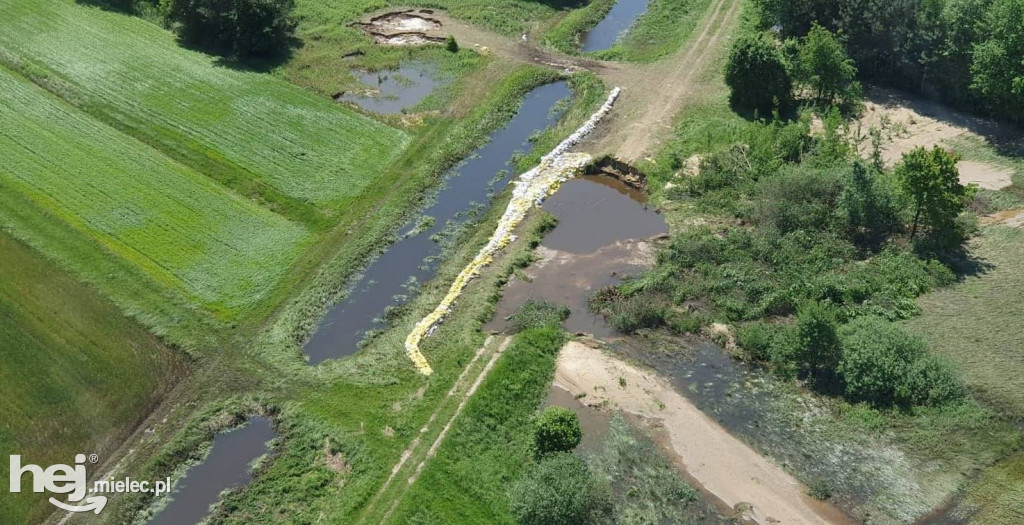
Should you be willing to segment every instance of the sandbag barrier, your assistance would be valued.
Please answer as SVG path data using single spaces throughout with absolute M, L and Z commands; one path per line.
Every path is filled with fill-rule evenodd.
M 446 295 L 433 311 L 417 323 L 405 341 L 406 353 L 421 374 L 430 375 L 433 370 L 418 347 L 423 338 L 431 334 L 451 310 L 458 298 L 471 280 L 480 274 L 482 269 L 493 262 L 495 253 L 505 247 L 515 239 L 514 230 L 533 206 L 538 205 L 547 197 L 555 193 L 561 184 L 582 172 L 591 159 L 587 153 L 568 153 L 570 149 L 591 133 L 612 108 L 621 91 L 617 86 L 611 92 L 605 103 L 581 127 L 542 158 L 539 165 L 523 174 L 513 184 L 513 195 L 491 238 L 475 257 L 458 275 Z

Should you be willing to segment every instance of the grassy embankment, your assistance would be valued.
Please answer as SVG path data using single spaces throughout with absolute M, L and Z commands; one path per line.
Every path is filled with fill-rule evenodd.
M 712 0 L 651 0 L 648 11 L 641 16 L 625 36 L 609 49 L 590 53 L 597 58 L 635 62 L 653 62 L 677 51 L 683 43 L 687 41 L 708 10 Z M 583 34 L 596 25 L 615 3 L 603 0 L 596 0 L 585 7 L 574 11 L 544 35 L 544 43 L 560 51 L 568 53 L 579 53 Z
M 416 299 L 392 320 L 391 328 L 375 337 L 361 352 L 348 359 L 328 362 L 312 369 L 300 359 L 300 345 L 322 311 L 343 288 L 346 277 L 364 262 L 353 254 L 365 249 L 373 252 L 375 245 L 347 247 L 328 262 L 310 287 L 282 310 L 272 326 L 259 336 L 254 349 L 248 352 L 249 362 L 268 364 L 274 379 L 261 398 L 283 408 L 279 416 L 284 442 L 276 459 L 249 489 L 229 499 L 223 515 L 227 521 L 264 522 L 281 518 L 326 515 L 341 521 L 350 520 L 379 486 L 397 458 L 436 408 L 441 418 L 451 414 L 456 406 L 444 395 L 483 340 L 478 327 L 494 308 L 494 287 L 512 271 L 511 262 L 529 239 L 518 240 L 460 299 L 456 312 L 424 346 L 436 374 L 426 379 L 413 373 L 401 345 L 411 326 L 443 297 L 452 279 L 487 240 L 508 199 L 503 193 L 474 227 L 465 229 L 446 256 L 436 279 L 423 284 Z M 512 116 L 522 95 L 533 86 L 556 78 L 556 72 L 528 66 L 517 70 L 496 87 L 494 95 L 464 120 L 441 127 L 442 137 L 416 154 L 416 143 L 395 168 L 414 178 L 433 179 L 468 152 L 470 147 Z M 604 89 L 592 75 L 571 78 L 575 96 L 562 121 L 534 138 L 537 153 L 551 146 L 587 117 L 604 98 Z M 164 475 L 190 453 L 165 449 L 156 461 L 140 461 L 133 469 L 157 476 Z M 378 211 L 386 217 L 408 217 L 417 197 L 399 192 L 383 201 Z M 347 468 L 332 473 L 324 460 L 326 439 L 330 439 L 330 450 L 342 453 Z M 144 501 L 125 502 L 124 509 L 138 508 Z M 381 221 L 382 236 L 393 232 Z M 205 424 L 195 420 L 187 426 L 194 428 Z M 298 484 L 306 488 L 301 491 L 292 490 Z
M 439 174 L 469 151 L 514 111 L 519 96 L 532 87 L 555 77 L 552 71 L 528 67 L 501 79 L 498 94 L 463 122 L 444 117 L 430 122 L 389 169 L 381 161 L 399 152 L 404 136 L 266 76 L 219 67 L 212 58 L 178 48 L 170 35 L 145 21 L 65 2 L 34 2 L 16 5 L 5 20 L 3 63 L 63 98 L 63 102 L 5 70 L 9 97 L 22 97 L 28 106 L 47 110 L 51 121 L 39 123 L 29 111 L 15 116 L 36 134 L 5 134 L 11 148 L 30 169 L 3 172 L 4 226 L 107 295 L 123 310 L 184 349 L 207 358 L 189 391 L 201 392 L 205 401 L 261 389 L 266 376 L 240 360 L 257 325 L 291 290 L 302 285 L 325 258 L 344 263 L 327 267 L 322 276 L 336 287 L 415 209 L 424 189 L 436 184 Z M 286 256 L 295 259 L 295 247 L 306 248 L 290 271 L 263 267 L 246 275 L 227 272 L 260 263 L 265 255 L 254 242 L 236 247 L 238 261 L 188 260 L 203 254 L 152 241 L 175 239 L 159 229 L 179 219 L 178 246 L 207 236 L 228 235 L 219 242 L 241 242 L 210 220 L 233 213 L 249 226 L 241 234 L 260 234 L 253 220 L 300 234 Z M 120 178 L 80 178 L 76 189 L 106 194 L 113 215 L 98 217 L 87 201 L 72 201 L 46 177 L 54 165 L 66 171 L 75 160 L 96 160 L 87 171 L 113 169 Z M 221 273 L 243 285 L 269 288 L 258 303 L 229 308 L 217 302 L 204 305 L 193 299 L 201 293 L 222 300 L 195 276 L 218 271 L 216 263 L 222 263 Z M 218 217 L 145 215 L 152 207 L 124 209 L 111 185 L 133 184 L 133 198 L 195 202 Z M 357 173 L 358 180 L 327 181 L 319 204 L 277 191 L 276 184 L 298 196 L 308 189 L 301 176 L 323 176 L 325 159 L 352 166 L 373 164 Z M 27 141 L 58 141 L 64 156 L 43 169 Z M 159 425 L 164 436 L 197 407 L 185 394 L 170 412 L 170 421 Z M 291 220 L 285 220 L 197 175 L 209 175 Z M 156 444 L 148 437 L 127 467 L 140 466 Z M 346 193 L 345 182 L 364 188 L 345 208 L 345 196 L 329 201 L 328 195 Z M 146 271 L 174 273 L 173 269 L 193 279 L 155 281 Z M 190 89 L 147 81 L 171 75 Z M 362 150 L 338 147 L 350 139 L 371 145 Z M 181 457 L 180 453 L 157 461 L 170 469 Z M 157 176 L 180 181 L 153 188 Z M 163 213 L 185 209 L 164 204 L 154 208 Z M 82 144 L 84 136 L 99 137 L 100 144 Z M 195 117 L 212 129 L 188 126 Z M 553 136 L 541 135 L 539 143 L 553 144 Z M 212 130 L 219 132 L 208 144 L 201 143 Z M 337 223 L 313 242 L 306 239 Z M 389 360 L 404 373 L 404 360 Z M 34 188 L 48 184 L 49 196 Z M 292 142 L 278 149 L 281 136 Z M 118 75 L 133 80 L 122 87 Z
M 140 325 L 124 318 L 116 308 L 68 273 L 4 232 L 0 232 L 0 339 L 3 349 L 0 355 L 0 453 L 5 458 L 11 454 L 22 454 L 23 462 L 42 465 L 70 463 L 75 454 L 96 454 L 105 459 L 140 421 L 185 370 L 183 357 L 162 345 Z M 0 514 L 9 523 L 37 523 L 53 510 L 45 495 L 29 491 L 14 495 L 5 491 L 0 497 Z M 0 463 L 0 477 L 8 480 L 8 461 Z

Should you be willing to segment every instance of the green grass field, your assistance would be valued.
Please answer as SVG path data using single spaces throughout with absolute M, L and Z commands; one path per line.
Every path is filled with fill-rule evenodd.
M 141 326 L 124 318 L 118 309 L 64 271 L 6 233 L 0 232 L 0 367 L 0 454 L 6 459 L 0 463 L 0 477 L 8 480 L 8 454 L 22 454 L 23 462 L 42 465 L 73 462 L 75 453 L 98 454 L 103 460 L 120 444 L 120 440 L 143 418 L 184 368 L 180 353 L 165 348 Z M 5 523 L 35 523 L 54 510 L 43 494 L 16 494 L 0 491 L 0 515 Z
M 257 196 L 296 216 L 310 213 L 302 204 L 340 208 L 377 180 L 382 168 L 401 151 L 408 138 L 402 133 L 271 76 L 218 66 L 212 57 L 180 48 L 171 33 L 141 19 L 83 6 L 67 0 L 1 0 L 4 15 L 0 22 L 0 60 L 87 112 L 244 193 Z
M 1018 420 L 1024 420 L 1024 357 L 1020 349 L 1024 337 L 1024 230 L 993 226 L 985 228 L 970 244 L 971 253 L 982 265 L 982 272 L 965 278 L 962 282 L 929 294 L 920 299 L 923 310 L 922 315 L 909 321 L 908 326 L 925 337 L 933 349 L 957 363 L 971 389 L 984 401 Z
M 238 196 L 204 176 L 165 157 L 153 149 L 85 115 L 41 89 L 0 69 L 0 148 L 6 158 L 0 169 L 0 181 L 32 201 L 36 206 L 135 265 L 156 282 L 179 291 L 212 310 L 228 314 L 258 303 L 290 267 L 308 236 L 305 229 Z M 17 232 L 30 237 L 31 232 Z

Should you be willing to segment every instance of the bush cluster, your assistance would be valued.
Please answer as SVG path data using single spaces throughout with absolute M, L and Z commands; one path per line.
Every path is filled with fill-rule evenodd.
M 242 59 L 271 56 L 285 49 L 294 33 L 295 22 L 291 17 L 295 0 L 164 0 L 162 4 L 166 19 L 185 45 L 197 47 L 211 53 Z
M 942 261 L 952 259 L 965 238 L 958 219 L 972 193 L 950 173 L 957 157 L 940 149 L 911 151 L 892 171 L 855 159 L 852 148 L 839 130 L 843 120 L 837 111 L 828 111 L 821 134 L 810 135 L 805 117 L 793 122 L 753 123 L 740 143 L 703 157 L 699 172 L 676 187 L 668 198 L 689 201 L 697 208 L 736 219 L 732 226 L 694 227 L 680 232 L 659 252 L 657 268 L 638 278 L 595 294 L 591 304 L 620 332 L 665 327 L 675 332 L 696 332 L 710 320 L 738 325 L 738 342 L 752 360 L 764 363 L 783 376 L 802 379 L 821 392 L 882 405 L 938 404 L 958 397 L 959 383 L 946 366 L 928 357 L 919 340 L 909 344 L 916 351 L 900 353 L 902 347 L 893 343 L 893 359 L 864 358 L 848 328 L 864 318 L 890 323 L 918 315 L 917 296 L 954 281 L 956 275 Z M 868 369 L 895 363 L 887 376 L 873 377 Z
M 597 479 L 579 456 L 569 453 L 559 453 L 545 457 L 532 467 L 520 481 L 513 486 L 509 494 L 510 510 L 520 525 L 582 525 L 608 522 L 614 509 L 613 500 L 608 485 Z

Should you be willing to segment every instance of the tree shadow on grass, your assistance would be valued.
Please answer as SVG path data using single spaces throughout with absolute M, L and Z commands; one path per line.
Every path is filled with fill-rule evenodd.
M 304 46 L 302 40 L 294 36 L 289 36 L 285 41 L 270 53 L 242 58 L 224 55 L 216 56 L 215 65 L 239 71 L 262 73 L 267 73 L 290 61 L 296 51 Z M 208 52 L 201 49 L 197 51 Z

